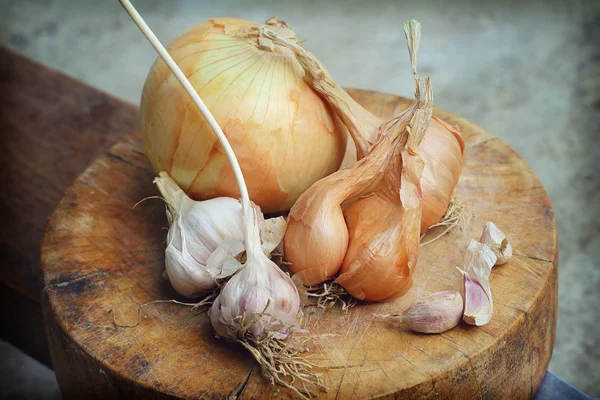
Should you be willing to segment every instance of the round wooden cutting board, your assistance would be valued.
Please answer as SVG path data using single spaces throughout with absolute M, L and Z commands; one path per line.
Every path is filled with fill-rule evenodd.
M 531 397 L 546 371 L 554 343 L 557 309 L 557 240 L 554 214 L 547 194 L 531 168 L 506 144 L 481 128 L 453 114 L 436 109 L 436 115 L 460 127 L 466 142 L 466 166 L 456 192 L 457 198 L 467 204 L 473 217 L 466 231 L 456 231 L 422 248 L 413 289 L 402 299 L 384 304 L 360 304 L 346 313 L 338 307 L 327 310 L 305 307 L 303 325 L 313 337 L 308 355 L 316 364 L 336 368 L 322 370 L 327 392 L 318 394 L 323 399 L 403 398 L 408 399 L 476 398 L 515 399 Z M 158 193 L 152 182 L 154 174 L 141 149 L 141 137 L 137 133 L 115 145 L 89 167 L 69 189 L 51 218 L 42 248 L 42 265 L 45 284 L 43 303 L 47 335 L 58 381 L 65 398 L 112 398 L 116 397 L 285 399 L 294 397 L 290 390 L 269 384 L 249 354 L 237 345 L 216 339 L 206 313 L 191 312 L 190 308 L 174 304 L 154 304 L 143 309 L 139 326 L 127 328 L 114 325 L 112 313 L 120 324 L 135 324 L 139 305 L 157 299 L 181 299 L 163 278 L 166 217 L 163 204 L 153 199 L 131 209 L 138 200 Z M 491 286 L 494 298 L 494 316 L 489 324 L 478 328 L 462 323 L 451 331 L 436 335 L 415 334 L 393 323 L 373 319 L 373 313 L 400 313 L 415 297 L 462 286 L 462 278 L 455 267 L 461 264 L 469 240 L 480 237 L 484 223 L 492 220 L 509 236 L 515 253 L 508 264 L 493 268 Z M 350 90 L 351 95 L 376 114 L 388 118 L 410 104 L 410 100 L 374 92 Z

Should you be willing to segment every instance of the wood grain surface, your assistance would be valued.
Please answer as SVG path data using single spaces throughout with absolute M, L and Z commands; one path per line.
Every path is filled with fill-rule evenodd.
M 42 323 L 40 297 L 43 286 L 40 268 L 40 247 L 49 217 L 60 201 L 64 192 L 92 161 L 122 137 L 129 135 L 139 127 L 139 115 L 136 107 L 112 97 L 5 48 L 0 45 L 0 180 L 2 187 L 0 194 L 0 212 L 2 219 L 0 230 L 0 306 L 3 315 L 10 324 L 2 324 L 0 335 L 39 360 L 49 363 L 44 336 L 40 334 Z
M 311 332 L 310 350 L 311 361 L 336 369 L 322 370 L 329 392 L 319 394 L 322 399 L 422 398 L 429 399 L 461 398 L 530 399 L 545 373 L 553 347 L 556 324 L 557 300 L 557 240 L 554 216 L 548 196 L 530 167 L 501 140 L 466 120 L 438 109 L 437 116 L 460 126 L 467 144 L 467 164 L 455 194 L 469 206 L 474 218 L 464 232 L 456 232 L 422 248 L 413 289 L 402 299 L 384 304 L 361 304 L 346 313 L 336 308 L 328 310 L 305 308 L 303 326 Z M 144 308 L 140 325 L 132 328 L 115 327 L 110 309 L 120 323 L 135 323 L 139 304 L 158 299 L 180 298 L 161 277 L 164 267 L 165 214 L 163 204 L 151 200 L 132 210 L 132 206 L 143 197 L 158 194 L 152 183 L 154 175 L 141 151 L 141 135 L 134 134 L 118 143 L 92 164 L 68 190 L 49 222 L 42 250 L 42 265 L 45 284 L 43 307 L 47 333 L 57 377 L 65 398 L 150 397 L 281 399 L 294 397 L 288 390 L 269 385 L 249 355 L 240 347 L 215 338 L 206 313 L 196 314 L 185 307 L 172 304 L 157 304 Z M 516 253 L 508 264 L 494 268 L 490 281 L 494 299 L 494 315 L 490 324 L 477 328 L 462 323 L 453 330 L 437 335 L 414 334 L 390 322 L 373 320 L 373 313 L 401 312 L 416 296 L 461 286 L 462 279 L 455 267 L 460 264 L 470 238 L 479 238 L 485 221 L 493 220 L 510 238 Z M 408 106 L 409 100 L 373 92 L 353 90 L 349 92 L 375 114 L 387 117 Z

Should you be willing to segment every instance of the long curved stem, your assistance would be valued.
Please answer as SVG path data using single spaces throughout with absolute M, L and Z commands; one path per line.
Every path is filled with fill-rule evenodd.
M 119 0 L 121 4 L 160 56 L 170 69 L 182 86 L 216 135 L 226 154 L 231 165 L 240 191 L 243 215 L 247 215 L 252 214 L 254 221 L 254 215 L 250 201 L 248 190 L 239 163 L 227 138 L 212 114 L 184 74 L 168 52 L 132 4 L 130 0 Z M 248 242 L 250 232 L 245 228 L 246 242 Z

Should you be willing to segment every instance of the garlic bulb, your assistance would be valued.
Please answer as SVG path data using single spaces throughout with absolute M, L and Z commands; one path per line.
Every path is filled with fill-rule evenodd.
M 208 312 L 214 329 L 220 336 L 235 340 L 272 338 L 284 340 L 297 325 L 296 320 L 300 306 L 300 300 L 298 290 L 288 275 L 279 269 L 260 249 L 258 234 L 258 230 L 251 232 L 251 243 L 247 243 L 247 261 L 240 269 L 224 286 Z M 245 225 L 252 229 L 251 221 Z
M 381 173 L 381 180 L 371 193 L 358 199 L 344 211 L 349 233 L 348 249 L 340 270 L 340 274 L 335 282 L 343 286 L 346 291 L 358 299 L 372 301 L 389 301 L 404 295 L 412 286 L 412 278 L 418 260 L 419 250 L 422 203 L 420 180 L 424 165 L 417 148 L 431 119 L 432 107 L 432 94 L 428 78 L 425 82 L 425 98 L 422 104 L 417 100 L 418 107 L 406 130 L 408 134 L 408 148 L 394 144 L 387 155 L 389 163 Z
M 463 269 L 458 268 L 463 275 L 464 281 L 464 297 L 465 303 L 463 319 L 469 324 L 479 326 L 485 325 L 491 320 L 493 313 L 493 303 L 491 290 L 489 280 L 492 268 L 496 262 L 496 257 L 489 247 L 472 239 L 466 251 L 464 262 Z
M 258 24 L 231 18 L 209 19 L 192 28 L 174 40 L 168 49 L 227 136 L 239 162 L 252 200 L 265 212 L 287 211 L 313 182 L 339 169 L 347 143 L 346 129 L 323 99 L 303 80 L 303 71 L 292 53 L 257 37 Z M 158 58 L 148 74 L 143 90 L 140 108 L 145 151 L 155 171 L 166 171 L 192 199 L 201 200 L 224 196 L 238 199 L 240 195 L 232 169 L 213 131 L 164 62 Z M 265 24 L 293 42 L 298 40 L 290 27 L 282 21 L 272 18 Z
M 210 255 L 225 238 L 230 237 L 243 240 L 241 208 L 239 201 L 226 197 L 202 201 L 195 201 L 191 199 L 181 190 L 173 179 L 165 172 L 161 172 L 154 182 L 167 203 L 166 211 L 170 227 L 166 241 L 178 249 L 182 249 L 182 243 L 187 241 L 187 248 L 191 255 L 198 263 L 205 264 Z
M 264 373 L 271 381 L 291 389 L 301 396 L 310 395 L 305 385 L 311 383 L 323 388 L 317 375 L 310 370 L 312 364 L 298 359 L 298 351 L 287 345 L 282 346 L 279 339 L 287 337 L 287 333 L 296 326 L 296 318 L 300 303 L 298 291 L 289 278 L 284 274 L 268 259 L 261 244 L 258 221 L 262 219 L 262 214 L 251 202 L 241 168 L 229 141 L 212 114 L 183 72 L 138 13 L 129 0 L 120 0 L 123 6 L 159 54 L 176 78 L 215 134 L 231 166 L 240 195 L 243 237 L 247 260 L 243 266 L 244 273 L 237 273 L 238 278 L 228 281 L 223 289 L 226 296 L 219 295 L 210 309 L 211 321 L 219 332 L 235 339 L 246 347 L 260 364 Z M 235 240 L 219 243 L 220 251 L 206 262 L 225 260 L 228 269 L 240 263 L 233 257 L 240 248 L 235 244 Z M 176 189 L 177 185 L 170 185 L 165 200 L 170 208 L 168 214 L 171 222 L 177 219 L 180 207 L 175 208 L 169 200 L 182 197 Z M 266 246 L 272 246 L 277 231 L 276 224 L 268 227 Z M 182 238 L 182 250 L 187 250 L 185 237 L 181 234 L 182 228 L 177 225 L 176 230 Z M 236 293 L 246 294 L 243 299 L 235 296 Z M 296 381 L 301 382 L 302 388 L 294 387 Z M 236 329 L 235 323 L 240 330 L 236 333 L 231 331 Z M 265 303 L 262 311 L 257 307 Z M 255 341 L 264 336 L 266 340 Z M 290 377 L 291 383 L 283 379 Z
M 506 263 L 512 256 L 512 248 L 505 234 L 497 228 L 497 226 L 491 221 L 486 223 L 480 241 L 481 243 L 486 245 L 490 248 L 497 258 L 496 265 L 501 265 Z
M 195 201 L 189 198 L 166 172 L 161 172 L 154 181 L 167 204 L 166 210 L 169 226 L 165 259 L 166 272 L 174 288 L 182 295 L 188 297 L 195 297 L 215 287 L 217 279 L 223 279 L 235 273 L 240 266 L 236 258 L 246 250 L 243 244 L 243 225 L 240 202 L 231 198 L 219 198 L 202 201 Z M 286 223 L 282 217 L 264 220 L 259 210 L 258 212 L 261 231 L 267 239 L 263 244 L 263 251 L 267 256 L 280 243 L 285 231 Z

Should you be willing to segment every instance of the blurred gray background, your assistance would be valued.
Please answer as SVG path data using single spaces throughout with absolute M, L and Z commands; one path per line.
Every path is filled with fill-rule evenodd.
M 540 177 L 552 200 L 558 225 L 560 249 L 558 332 L 549 370 L 593 397 L 600 397 L 600 221 L 600 181 L 597 164 L 600 149 L 600 1 L 405 1 L 245 1 L 178 1 L 138 0 L 133 2 L 163 43 L 168 42 L 196 23 L 212 17 L 236 17 L 261 22 L 274 14 L 289 23 L 341 85 L 411 96 L 413 90 L 401 24 L 409 18 L 422 21 L 423 36 L 419 64 L 421 74 L 431 76 L 438 106 L 463 116 L 491 131 L 508 143 L 528 162 Z M 145 77 L 155 57 L 154 51 L 115 0 L 0 0 L 0 43 L 123 99 L 138 104 Z M 59 398 L 59 393 L 52 372 L 5 342 L 0 342 L 0 397 Z

